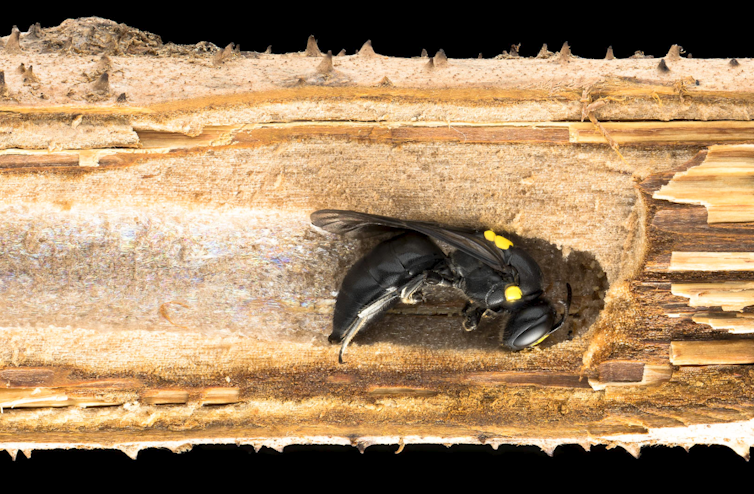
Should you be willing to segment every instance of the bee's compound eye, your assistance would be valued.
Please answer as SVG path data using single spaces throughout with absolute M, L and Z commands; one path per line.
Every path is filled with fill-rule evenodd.
M 549 336 L 552 326 L 550 323 L 549 318 L 545 318 L 546 320 L 527 329 L 514 341 L 514 345 L 519 348 L 524 348 L 536 346 Z
M 547 333 L 538 340 L 530 345 L 528 346 L 533 347 L 534 347 L 538 345 L 544 341 L 551 333 L 552 335 L 552 331 L 551 331 Z
M 512 314 L 507 324 L 503 334 L 503 344 L 513 350 L 519 350 L 539 344 L 550 334 L 554 326 L 554 313 L 550 305 L 545 303 L 539 303 L 532 306 L 526 307 Z

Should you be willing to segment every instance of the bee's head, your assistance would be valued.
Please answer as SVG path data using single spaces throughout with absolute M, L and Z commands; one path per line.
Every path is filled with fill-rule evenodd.
M 564 313 L 561 319 L 556 322 L 557 314 L 554 307 L 548 300 L 541 298 L 520 308 L 512 313 L 503 332 L 502 344 L 515 351 L 538 345 L 548 336 L 562 327 L 566 321 L 572 297 L 571 286 L 567 284 L 568 294 Z

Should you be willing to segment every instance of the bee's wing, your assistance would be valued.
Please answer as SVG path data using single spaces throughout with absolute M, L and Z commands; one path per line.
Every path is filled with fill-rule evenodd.
M 483 262 L 492 268 L 502 272 L 507 272 L 511 269 L 506 265 L 498 248 L 492 243 L 479 236 L 474 230 L 451 227 L 443 227 L 434 223 L 403 220 L 353 211 L 337 210 L 319 210 L 311 214 L 312 224 L 330 232 L 348 236 L 361 235 L 370 235 L 398 230 L 413 230 L 446 243 L 451 246 L 464 252 Z
M 338 210 L 320 210 L 311 214 L 311 221 L 314 226 L 318 227 L 330 232 L 351 237 L 367 237 L 389 232 L 395 232 L 401 230 L 409 229 L 404 223 L 396 219 L 352 211 Z

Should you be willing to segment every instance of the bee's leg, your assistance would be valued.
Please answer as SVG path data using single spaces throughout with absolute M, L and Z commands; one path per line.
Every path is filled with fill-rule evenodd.
M 486 310 L 473 302 L 468 301 L 462 310 L 462 313 L 464 317 L 463 325 L 464 331 L 472 331 L 477 329 L 480 321 Z
M 424 302 L 424 298 L 421 289 L 426 283 L 426 273 L 412 279 L 411 281 L 398 290 L 401 302 L 405 304 L 415 304 L 420 302 Z
M 367 305 L 359 311 L 355 320 L 348 326 L 343 335 L 341 342 L 341 348 L 339 354 L 339 363 L 344 363 L 343 359 L 347 346 L 354 337 L 363 327 L 389 309 L 399 301 L 412 297 L 425 283 L 425 275 L 422 274 L 415 277 L 401 287 L 389 289 L 381 296 Z
M 454 286 L 451 277 L 454 276 L 444 261 L 437 266 L 425 273 L 423 283 L 407 296 L 402 296 L 401 301 L 405 304 L 413 304 L 426 302 L 424 295 L 421 289 L 424 285 L 440 286 L 449 287 Z
M 411 294 L 407 297 L 401 299 L 401 303 L 408 305 L 412 305 L 426 302 L 423 292 L 421 290 L 417 290 Z
M 487 309 L 483 311 L 482 317 L 486 317 L 487 318 L 492 317 L 496 317 L 500 315 L 506 311 L 502 310 L 496 310 L 498 311 L 488 308 Z
M 426 283 L 430 285 L 449 287 L 455 286 L 458 280 L 458 276 L 453 272 L 445 261 L 444 261 L 426 273 Z
M 421 290 L 422 286 L 426 284 L 426 274 L 423 274 L 414 278 L 400 289 L 400 298 L 402 303 L 407 304 L 413 304 L 425 301 Z

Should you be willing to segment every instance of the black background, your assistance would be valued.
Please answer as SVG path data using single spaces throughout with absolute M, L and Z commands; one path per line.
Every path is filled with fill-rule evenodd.
M 265 3 L 191 2 L 111 3 L 99 2 L 95 8 L 81 2 L 66 2 L 41 8 L 35 3 L 28 2 L 28 9 L 16 0 L 0 8 L 0 33 L 5 37 L 16 24 L 23 32 L 35 21 L 46 27 L 58 25 L 67 18 L 100 16 L 160 35 L 163 41 L 188 45 L 209 40 L 222 48 L 230 42 L 240 43 L 243 51 L 263 51 L 271 44 L 274 53 L 302 51 L 310 34 L 316 37 L 322 50 L 337 53 L 343 48 L 351 55 L 368 39 L 372 40 L 376 53 L 404 57 L 418 56 L 424 47 L 432 55 L 441 47 L 450 58 L 476 58 L 480 52 L 488 59 L 521 42 L 521 56 L 535 56 L 544 42 L 554 52 L 567 40 L 575 55 L 586 58 L 603 58 L 608 46 L 613 46 L 616 58 L 625 58 L 639 50 L 656 57 L 664 56 L 672 44 L 679 44 L 695 58 L 751 57 L 752 21 L 746 13 L 728 9 L 717 10 L 676 2 L 671 5 L 628 2 L 620 4 L 561 2 L 557 4 L 518 1 L 514 4 L 498 2 L 491 6 L 473 2 L 446 4 L 398 2 L 318 3 L 269 2 Z
M 745 11 L 715 10 L 716 5 L 673 2 L 670 6 L 623 3 L 614 7 L 601 3 L 562 2 L 557 4 L 535 2 L 499 3 L 452 2 L 442 6 L 435 3 L 410 4 L 405 2 L 312 3 L 154 2 L 146 4 L 101 1 L 95 8 L 82 3 L 65 2 L 51 6 L 28 2 L 0 5 L 0 34 L 7 35 L 15 23 L 24 32 L 34 21 L 51 28 L 69 17 L 101 16 L 161 35 L 163 41 L 184 44 L 210 41 L 221 47 L 233 41 L 244 51 L 263 51 L 270 44 L 274 54 L 304 50 L 308 35 L 315 35 L 322 50 L 352 54 L 369 38 L 379 54 L 407 57 L 418 56 L 423 48 L 432 54 L 442 47 L 450 58 L 492 57 L 521 42 L 521 56 L 535 56 L 544 42 L 555 52 L 568 40 L 574 54 L 586 58 L 602 58 L 611 44 L 617 57 L 624 59 L 638 50 L 662 58 L 672 44 L 679 44 L 695 58 L 745 58 L 754 55 L 754 43 L 750 42 L 751 23 Z M 588 453 L 578 446 L 560 446 L 550 458 L 535 447 L 501 447 L 495 452 L 488 446 L 407 446 L 401 454 L 394 455 L 395 447 L 369 447 L 363 455 L 351 447 L 288 447 L 283 454 L 265 449 L 256 454 L 252 447 L 202 446 L 180 455 L 162 450 L 145 450 L 135 462 L 119 451 L 35 451 L 29 461 L 20 452 L 15 463 L 0 453 L 0 471 L 23 481 L 27 487 L 47 481 L 79 488 L 116 485 L 125 480 L 141 487 L 164 485 L 177 486 L 201 477 L 213 479 L 217 488 L 244 485 L 250 490 L 258 489 L 267 479 L 275 477 L 277 485 L 293 487 L 321 484 L 337 489 L 391 489 L 412 484 L 428 487 L 452 478 L 465 481 L 465 491 L 493 482 L 499 489 L 509 489 L 522 478 L 531 486 L 579 484 L 591 489 L 606 489 L 624 484 L 643 490 L 648 484 L 678 488 L 682 483 L 706 478 L 723 479 L 719 487 L 725 487 L 739 475 L 751 475 L 753 466 L 726 447 L 696 446 L 688 452 L 680 448 L 646 448 L 638 461 L 623 450 L 596 446 Z M 595 480 L 606 474 L 612 476 L 612 483 L 595 485 Z

